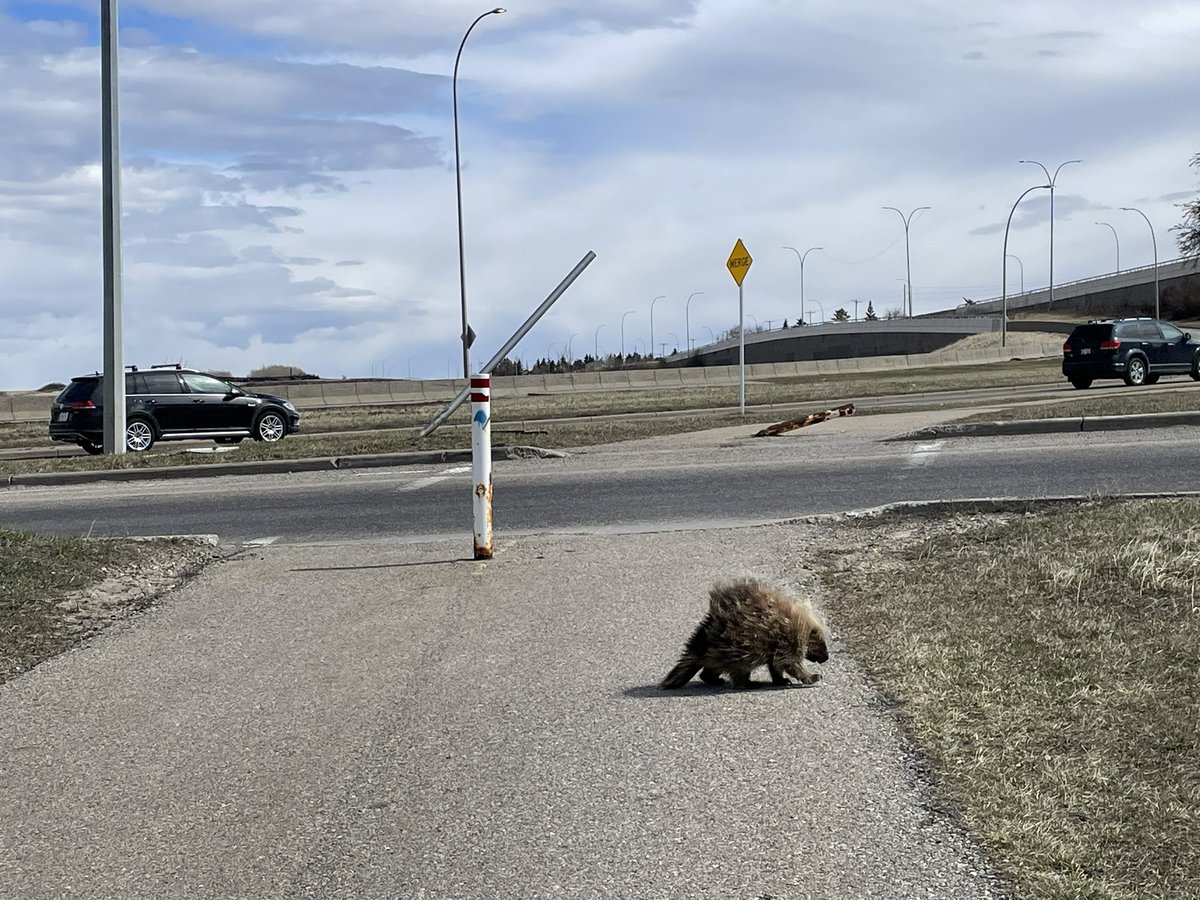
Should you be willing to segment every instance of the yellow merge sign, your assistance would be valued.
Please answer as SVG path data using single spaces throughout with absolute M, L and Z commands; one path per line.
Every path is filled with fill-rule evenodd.
M 727 262 L 727 267 L 736 283 L 740 287 L 745 276 L 752 263 L 752 258 L 739 237 Z

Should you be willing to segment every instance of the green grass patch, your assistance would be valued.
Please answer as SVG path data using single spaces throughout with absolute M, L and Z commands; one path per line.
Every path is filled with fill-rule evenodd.
M 902 719 L 940 775 L 940 789 L 1026 895 L 1044 898 L 1200 897 L 1200 500 L 1099 502 L 1042 513 L 1000 517 L 900 518 L 847 527 L 844 548 L 819 559 L 832 617 L 884 692 L 895 699 Z

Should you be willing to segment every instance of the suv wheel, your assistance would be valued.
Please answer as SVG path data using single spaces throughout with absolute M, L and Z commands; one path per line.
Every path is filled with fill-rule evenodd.
M 1070 383 L 1077 389 L 1086 389 L 1091 386 L 1093 379 L 1085 377 L 1074 377 L 1070 379 Z
M 282 439 L 286 433 L 286 423 L 282 415 L 274 410 L 267 410 L 261 414 L 254 424 L 253 435 L 255 440 L 263 442 L 276 442 Z
M 149 421 L 143 418 L 136 418 L 128 421 L 126 429 L 126 447 L 129 452 L 143 452 L 149 450 L 153 445 L 155 438 L 153 427 Z
M 1124 377 L 1125 383 L 1130 386 L 1141 386 L 1146 382 L 1147 374 L 1147 368 L 1145 359 L 1139 356 L 1131 356 L 1128 361 L 1126 373 Z

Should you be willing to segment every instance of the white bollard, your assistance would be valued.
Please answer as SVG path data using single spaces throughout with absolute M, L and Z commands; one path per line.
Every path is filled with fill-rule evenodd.
M 474 494 L 473 507 L 474 559 L 491 559 L 493 554 L 491 450 L 490 425 L 490 374 L 477 374 L 470 377 L 470 395 L 472 414 L 472 463 Z

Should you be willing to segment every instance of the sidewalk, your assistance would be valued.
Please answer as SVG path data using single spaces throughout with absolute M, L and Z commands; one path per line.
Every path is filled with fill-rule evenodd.
M 702 613 L 708 584 L 720 577 L 750 572 L 811 591 L 812 575 L 800 567 L 822 530 L 812 524 L 648 535 L 564 536 L 499 540 L 492 562 L 469 562 L 470 543 L 272 546 L 217 564 L 149 614 L 0 688 L 0 885 L 0 896 L 415 898 L 977 898 L 1001 896 L 969 840 L 933 808 L 919 769 L 836 634 L 823 680 L 813 689 L 726 691 L 695 687 L 667 694 L 656 687 Z

